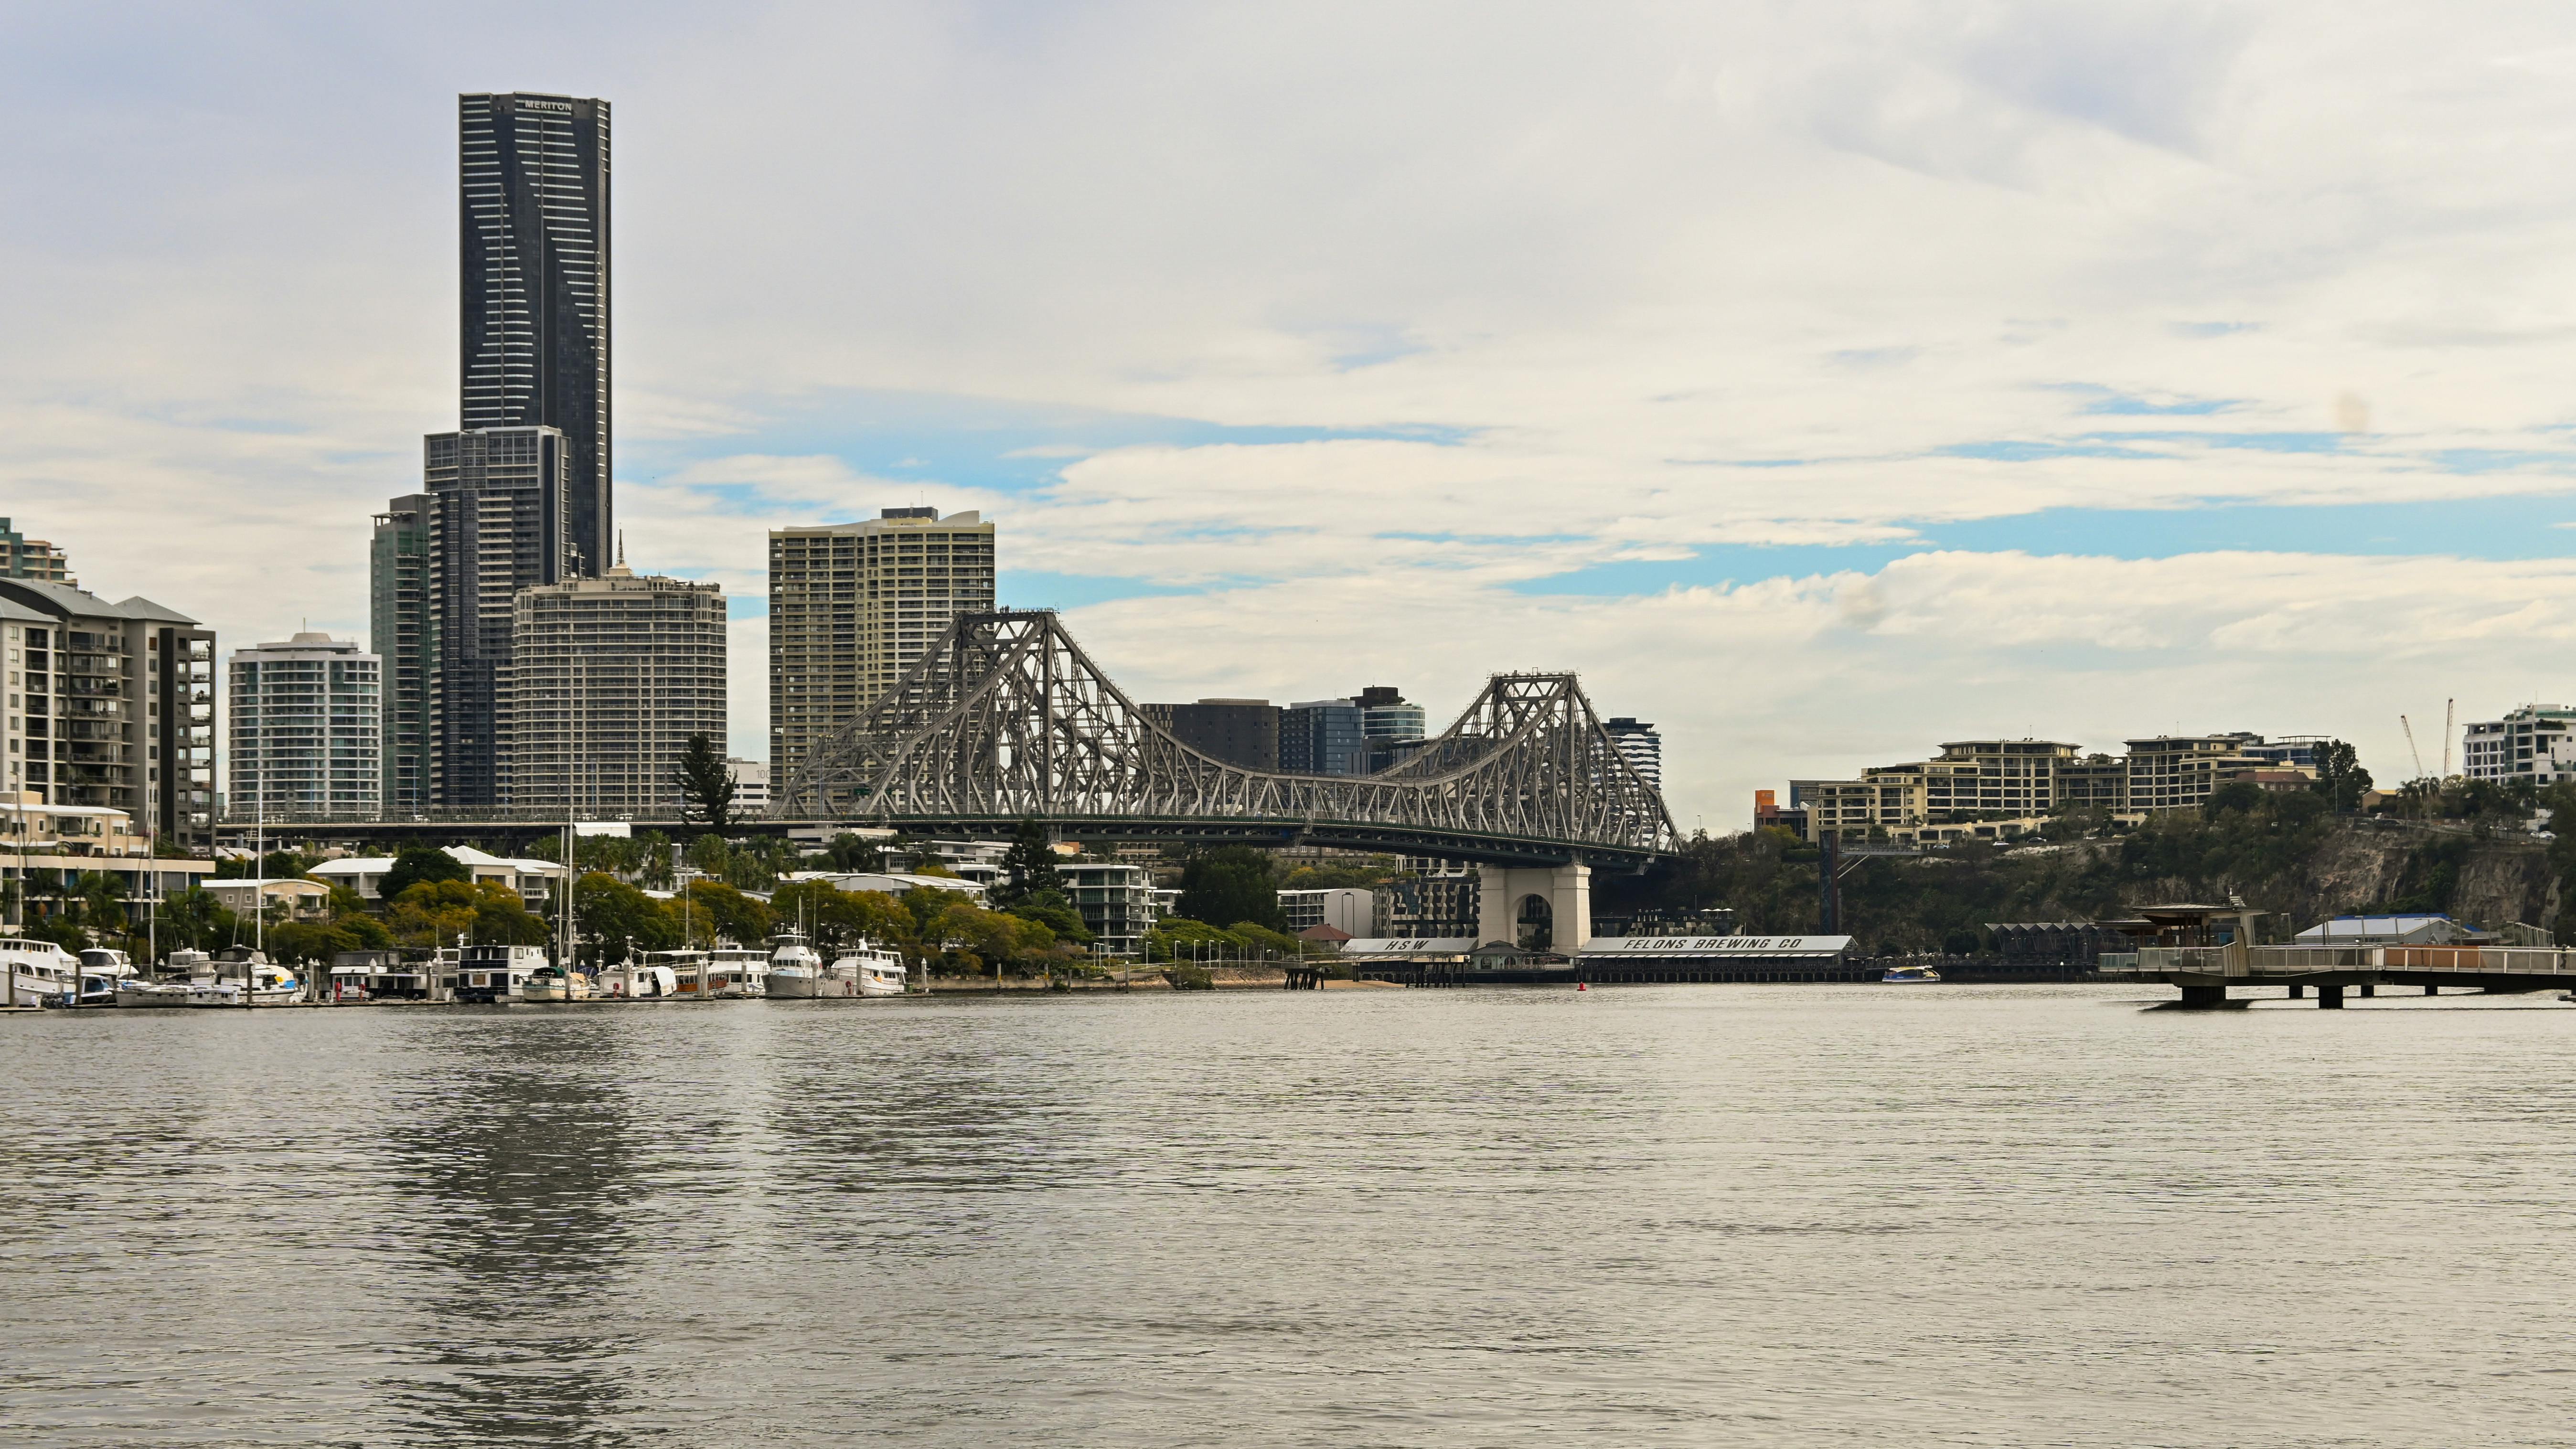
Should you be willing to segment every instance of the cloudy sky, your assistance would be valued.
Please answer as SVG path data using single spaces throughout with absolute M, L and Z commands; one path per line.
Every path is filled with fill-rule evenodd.
M 2469 717 L 2576 694 L 2576 403 L 2576 18 L 2557 5 L 2075 4 L 653 5 L 3 6 L 0 514 L 68 549 L 86 586 L 188 609 L 236 644 L 311 626 L 364 635 L 368 513 L 416 484 L 420 435 L 456 423 L 456 92 L 527 88 L 614 102 L 618 512 L 638 567 L 722 581 L 733 598 L 735 748 L 765 748 L 764 530 L 922 502 L 999 518 L 1003 603 L 1054 606 L 1133 696 L 1313 698 L 1391 682 L 1444 717 L 1502 667 L 1576 668 L 1601 709 L 1657 722 L 1681 826 L 1741 827 L 1753 788 L 1922 756 L 1943 739 L 2031 735 L 2111 749 L 2131 735 L 2241 728 L 2350 737 L 2385 780 L 2413 774 L 2397 715 L 2414 717 L 2430 764 L 2446 698 Z

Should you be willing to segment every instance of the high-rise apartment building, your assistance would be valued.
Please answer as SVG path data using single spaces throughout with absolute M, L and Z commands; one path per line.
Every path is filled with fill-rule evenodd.
M 810 752 L 894 684 L 928 649 L 934 648 L 959 614 L 991 611 L 995 606 L 994 557 L 995 524 L 970 511 L 941 518 L 933 507 L 885 509 L 875 521 L 773 530 L 770 535 L 770 761 L 774 780 L 784 783 Z
M 1202 699 L 1193 704 L 1147 703 L 1138 706 L 1145 717 L 1188 746 L 1215 759 L 1247 769 L 1266 772 L 1279 770 L 1281 710 L 1264 700 L 1232 699 Z
M 1615 717 L 1603 721 L 1603 728 L 1621 755 L 1638 775 L 1659 792 L 1661 788 L 1661 736 L 1654 726 L 1631 717 Z
M 428 549 L 430 498 L 424 493 L 391 499 L 385 511 L 375 516 L 370 560 L 371 648 L 382 662 L 382 803 L 385 810 L 402 819 L 425 811 L 430 804 L 428 687 L 438 634 L 429 606 Z
M 2525 779 L 2540 787 L 2576 779 L 2576 712 L 2560 705 L 2536 703 L 2515 708 L 2499 720 L 2467 723 L 2463 728 L 2461 767 L 2466 778 L 2495 782 Z
M 439 808 L 485 808 L 507 803 L 499 738 L 503 682 L 511 660 L 515 596 L 522 590 L 567 578 L 563 499 L 566 448 L 562 434 L 552 427 L 512 427 L 429 435 L 425 440 L 426 564 L 427 739 L 430 801 Z
M 680 805 L 677 768 L 692 735 L 704 734 L 722 750 L 727 730 L 727 608 L 719 585 L 634 574 L 621 562 L 601 577 L 573 579 L 523 590 L 516 595 L 502 728 L 508 804 L 545 815 L 570 810 L 595 818 L 630 816 L 669 818 Z
M 70 575 L 67 559 L 62 550 L 47 541 L 28 539 L 15 529 L 11 519 L 0 516 L 0 576 L 76 585 L 78 581 Z
M 0 603 L 15 605 L 6 634 L 10 656 L 0 662 L 18 755 L 10 782 L 45 803 L 109 807 L 124 812 L 156 838 L 162 854 L 212 849 L 215 799 L 214 634 L 185 616 L 138 596 L 114 603 L 67 584 L 0 578 Z
M 228 668 L 228 813 L 236 818 L 293 819 L 367 819 L 379 812 L 383 789 L 382 658 L 324 633 L 307 631 L 285 641 L 236 649 Z
M 611 474 L 610 106 L 603 100 L 525 93 L 490 93 L 459 96 L 461 212 L 461 429 L 546 428 L 560 432 L 564 449 L 564 544 L 579 563 L 567 573 L 597 575 L 607 563 L 613 532 Z

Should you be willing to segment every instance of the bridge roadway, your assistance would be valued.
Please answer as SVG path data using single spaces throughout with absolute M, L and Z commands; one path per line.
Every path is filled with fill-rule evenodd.
M 2341 1009 L 2347 991 L 2369 997 L 2381 986 L 2414 987 L 2431 996 L 2444 987 L 2510 994 L 2576 987 L 2576 951 L 2540 947 L 2316 946 L 2232 946 L 2145 948 L 2133 955 L 2105 955 L 2098 968 L 2106 974 L 2176 985 L 2186 1008 L 2221 1008 L 2245 1003 L 2228 995 L 2233 988 L 2286 987 L 2293 998 L 2314 989 L 2320 1009 Z
M 1614 872 L 1642 871 L 1657 855 L 1652 851 L 1370 822 L 1136 818 L 1087 816 L 1039 818 L 1062 838 L 1093 842 L 1250 845 L 1265 848 L 1321 847 L 1430 857 L 1470 864 L 1536 869 L 1579 864 Z M 264 831 L 272 842 L 308 840 L 343 844 L 374 843 L 395 846 L 475 845 L 511 852 L 560 835 L 564 819 L 493 811 L 441 813 L 419 818 L 268 820 Z M 1020 825 L 1020 816 L 889 817 L 862 821 L 754 817 L 737 820 L 728 832 L 737 837 L 832 834 L 890 828 L 919 839 L 1007 839 Z M 673 819 L 620 820 L 638 835 L 650 829 L 682 841 L 704 833 L 706 827 Z M 218 828 L 223 844 L 249 846 L 255 822 L 228 818 Z

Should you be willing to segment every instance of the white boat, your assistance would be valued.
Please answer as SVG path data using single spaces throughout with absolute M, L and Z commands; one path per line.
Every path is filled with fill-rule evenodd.
M 528 974 L 521 987 L 522 999 L 531 1003 L 562 1003 L 587 999 L 592 995 L 588 976 L 579 972 L 568 972 L 559 966 L 545 965 Z
M 825 981 L 833 988 L 825 993 L 834 996 L 872 998 L 899 996 L 906 992 L 906 968 L 896 953 L 864 941 L 856 950 L 845 953 L 835 960 L 825 973 Z
M 246 983 L 252 1006 L 283 1005 L 302 1000 L 305 985 L 289 968 L 270 962 L 260 950 L 234 946 L 214 955 L 211 962 L 214 989 L 200 996 L 192 995 L 189 1005 L 216 1006 L 241 1006 L 241 993 Z
M 1937 970 L 1929 966 L 1899 966 L 1888 969 L 1881 978 L 1883 984 L 1937 983 L 1943 980 Z
M 240 1006 L 239 983 L 203 978 L 192 980 L 155 982 L 133 977 L 119 983 L 116 993 L 117 1005 L 122 1008 L 146 1008 L 208 1006 Z
M 823 958 L 807 943 L 802 931 L 787 928 L 777 934 L 767 973 L 766 994 L 774 999 L 806 999 L 818 996 L 817 986 L 825 968 Z
M 769 958 L 760 949 L 720 945 L 707 953 L 703 974 L 706 995 L 713 999 L 765 997 Z
M 120 981 L 116 996 L 119 1007 L 183 1007 L 194 1004 L 193 997 L 216 990 L 211 955 L 202 951 L 181 949 L 172 952 L 155 972 Z M 224 990 L 231 995 L 233 1004 L 238 1002 L 237 990 L 227 983 Z
M 10 1006 L 38 1006 L 52 1002 L 58 1004 L 79 991 L 80 960 L 55 942 L 23 938 L 0 939 L 0 965 L 5 965 L 7 983 L 6 998 Z
M 77 1004 L 85 1006 L 117 1005 L 120 984 L 139 975 L 126 952 L 107 948 L 90 948 L 79 953 Z
M 459 954 L 455 1001 L 504 1004 L 524 998 L 525 984 L 537 970 L 548 967 L 542 947 L 523 945 L 469 945 Z
M 670 999 L 679 995 L 679 975 L 670 965 L 648 960 L 640 963 L 631 957 L 610 974 L 607 983 L 608 995 L 633 999 Z M 669 953 L 652 953 L 653 958 L 663 956 Z

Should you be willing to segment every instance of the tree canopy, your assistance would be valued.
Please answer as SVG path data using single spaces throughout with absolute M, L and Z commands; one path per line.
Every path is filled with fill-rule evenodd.
M 443 850 L 424 846 L 410 846 L 401 851 L 379 885 L 379 896 L 387 902 L 395 901 L 414 885 L 423 883 L 471 881 L 471 871 Z
M 683 750 L 676 770 L 684 823 L 702 825 L 721 836 L 734 825 L 733 805 L 737 786 L 725 759 L 706 733 L 692 734 Z
M 1259 850 L 1244 846 L 1223 846 L 1193 856 L 1184 867 L 1179 914 L 1198 921 L 1247 921 L 1275 930 L 1284 928 L 1285 920 L 1278 902 L 1270 858 Z
M 1004 876 L 990 895 L 994 905 L 1006 909 L 1038 892 L 1062 894 L 1064 885 L 1056 866 L 1056 855 L 1046 829 L 1033 819 L 1022 819 L 1013 842 L 1000 861 Z

